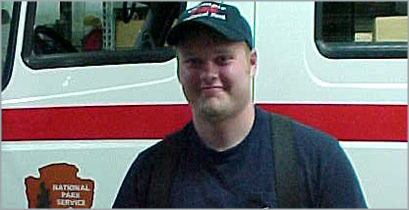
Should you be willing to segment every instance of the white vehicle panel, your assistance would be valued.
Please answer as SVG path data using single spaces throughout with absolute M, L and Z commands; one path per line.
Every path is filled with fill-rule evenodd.
M 258 64 L 255 82 L 255 103 L 274 102 L 298 103 L 302 102 L 323 103 L 357 103 L 382 104 L 402 104 L 407 102 L 407 59 L 329 59 L 320 54 L 315 43 L 314 32 L 314 8 L 314 2 L 297 2 L 297 6 L 288 6 L 288 2 L 257 2 L 256 25 L 255 37 L 258 54 Z
M 319 52 L 315 43 L 314 30 L 314 2 L 233 2 L 227 3 L 237 6 L 252 28 L 258 57 L 256 77 L 254 81 L 254 103 L 259 104 L 313 104 L 350 105 L 407 105 L 407 59 L 328 59 Z M 27 2 L 22 2 L 14 65 L 11 80 L 7 87 L 2 93 L 2 106 L 5 110 L 41 108 L 51 108 L 72 107 L 87 108 L 95 106 L 111 107 L 122 107 L 128 105 L 164 105 L 187 104 L 176 75 L 177 62 L 175 58 L 165 62 L 156 63 L 108 65 L 41 69 L 33 70 L 23 62 L 22 53 Z M 150 139 L 95 139 L 91 140 L 79 139 L 72 140 L 50 139 L 3 141 L 1 152 L 1 198 L 2 208 L 28 208 L 28 203 L 23 180 L 29 176 L 39 176 L 38 169 L 51 163 L 68 163 L 76 165 L 79 169 L 78 177 L 93 179 L 96 183 L 93 208 L 110 208 L 125 175 L 132 162 L 139 153 L 160 140 L 154 138 Z M 349 156 L 360 179 L 368 203 L 371 208 L 407 208 L 407 142 L 361 142 L 350 140 L 353 142 L 339 142 Z M 188 2 L 187 8 L 194 6 L 200 2 Z

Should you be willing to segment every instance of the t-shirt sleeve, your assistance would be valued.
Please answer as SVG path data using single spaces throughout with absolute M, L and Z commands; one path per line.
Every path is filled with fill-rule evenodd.
M 344 150 L 340 147 L 339 142 L 335 141 L 332 143 L 327 145 L 323 148 L 322 165 L 320 173 L 322 178 L 320 184 L 320 207 L 325 208 L 367 208 L 366 202 L 357 176 L 351 163 Z
M 123 181 L 116 198 L 112 207 L 113 208 L 138 208 L 139 206 L 137 200 L 138 200 L 137 195 L 137 179 L 138 161 L 136 160 L 131 166 L 126 175 L 124 180 Z
M 298 148 L 300 165 L 301 189 L 302 198 L 310 207 L 317 208 L 366 208 L 367 206 L 358 178 L 351 163 L 343 149 L 340 146 L 338 140 L 322 132 L 298 123 L 294 124 L 296 144 Z

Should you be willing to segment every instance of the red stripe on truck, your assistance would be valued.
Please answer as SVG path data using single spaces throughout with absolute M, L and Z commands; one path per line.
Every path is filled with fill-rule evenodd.
M 115 106 L 81 107 L 46 108 L 2 110 L 2 125 L 3 140 L 15 140 L 70 139 L 120 139 L 137 138 L 145 139 L 160 138 L 169 133 L 183 126 L 191 117 L 190 111 L 188 105 L 138 105 L 134 106 Z
M 54 140 L 65 139 L 72 140 L 95 139 L 158 139 L 180 128 L 192 118 L 189 105 L 122 105 L 116 106 L 72 107 L 15 109 L 2 109 L 2 133 L 3 141 L 32 140 Z M 324 131 L 342 140 L 363 141 L 407 141 L 407 105 L 329 105 L 283 104 L 258 104 L 261 108 L 283 114 L 306 124 Z
M 273 111 L 290 117 L 306 124 L 324 131 L 341 140 L 366 141 L 407 141 L 407 105 L 318 105 L 314 105 L 310 104 L 306 105 L 300 104 L 295 105 L 279 104 L 262 104 L 259 106 L 269 111 Z

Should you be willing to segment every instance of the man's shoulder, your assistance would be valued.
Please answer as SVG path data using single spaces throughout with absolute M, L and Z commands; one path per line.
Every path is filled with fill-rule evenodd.
M 284 119 L 290 122 L 292 129 L 293 133 L 292 134 L 297 144 L 308 145 L 311 147 L 316 147 L 337 146 L 338 142 L 336 138 L 325 132 L 309 125 L 303 123 L 288 116 L 277 113 L 264 110 L 260 109 L 260 112 L 264 117 L 268 115 L 275 115 L 276 117 Z
M 336 138 L 327 133 L 323 131 L 305 124 L 296 120 L 290 119 L 292 122 L 293 127 L 294 135 L 306 141 L 320 141 L 320 142 L 329 144 L 336 143 L 338 142 Z
M 291 122 L 293 139 L 301 159 L 308 162 L 313 162 L 317 163 L 321 161 L 326 161 L 345 158 L 345 154 L 338 141 L 336 138 L 325 132 L 288 117 L 282 115 L 278 115 L 287 119 Z
M 146 164 L 153 163 L 159 159 L 163 158 L 164 155 L 166 155 L 165 153 L 173 152 L 180 148 L 185 140 L 189 128 L 189 124 L 183 128 L 170 134 L 165 137 L 160 141 L 152 146 L 141 152 L 138 156 L 137 161 Z

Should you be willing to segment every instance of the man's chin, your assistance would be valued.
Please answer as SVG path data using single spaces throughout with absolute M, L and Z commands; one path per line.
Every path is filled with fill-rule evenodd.
M 202 115 L 210 117 L 217 117 L 222 116 L 226 114 L 228 110 L 227 111 L 227 106 L 219 101 L 215 101 L 211 100 L 213 101 L 208 101 L 199 103 L 196 107 L 199 114 Z

